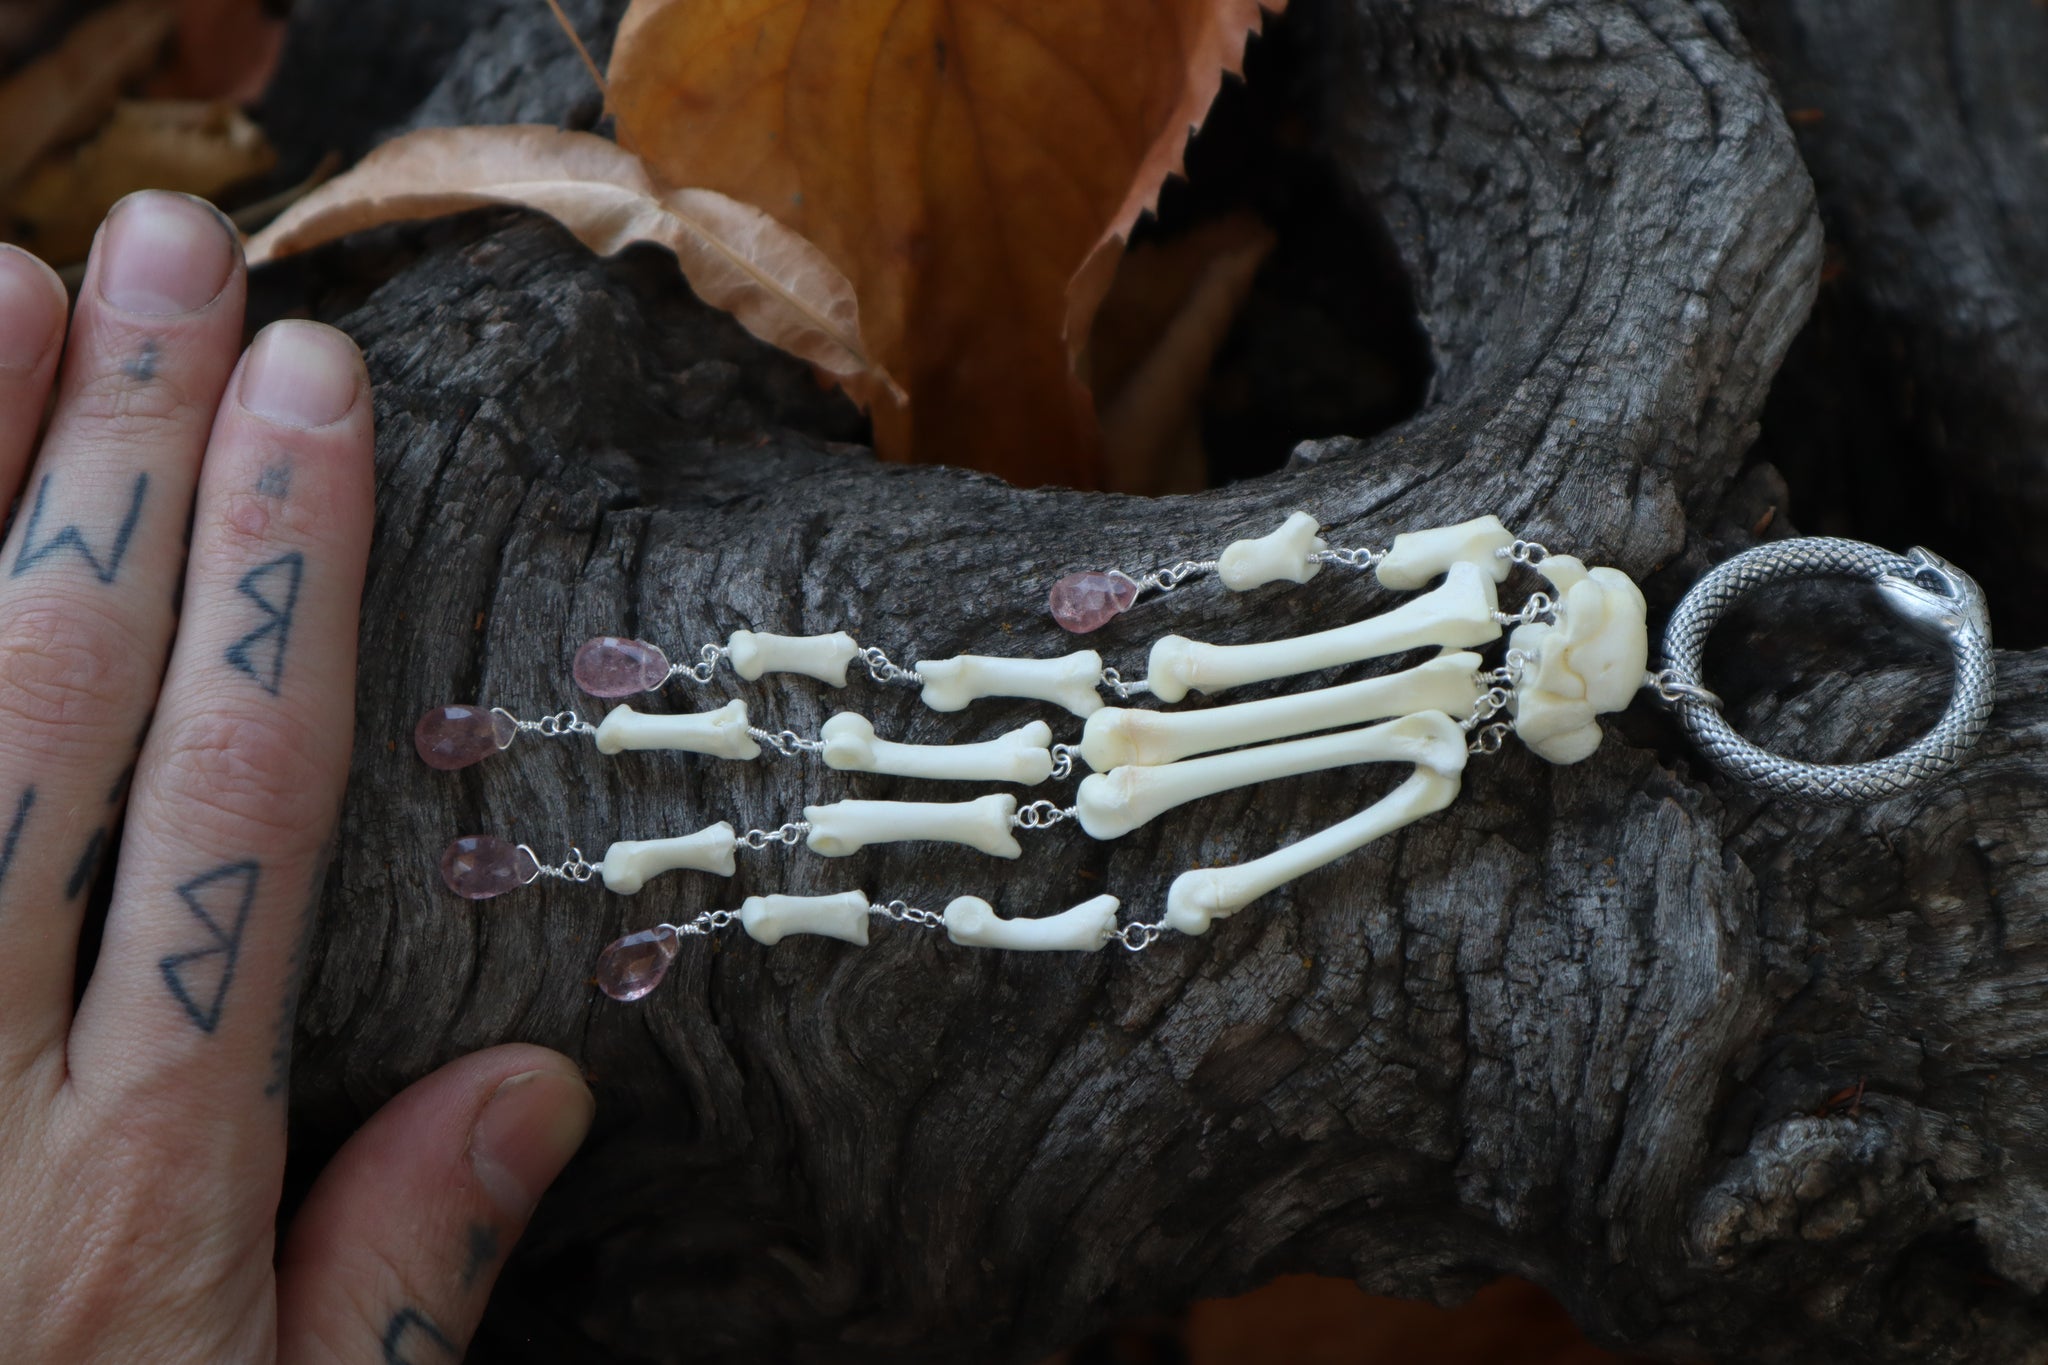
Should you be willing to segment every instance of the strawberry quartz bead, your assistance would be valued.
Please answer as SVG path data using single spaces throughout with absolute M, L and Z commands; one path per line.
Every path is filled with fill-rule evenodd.
M 449 705 L 430 710 L 422 716 L 415 729 L 415 745 L 421 759 L 431 767 L 441 770 L 456 770 L 472 765 L 508 746 L 517 734 L 516 723 L 508 716 L 494 710 L 472 705 Z
M 595 979 L 599 989 L 614 1000 L 628 1002 L 639 1000 L 657 987 L 677 954 L 679 939 L 674 930 L 664 927 L 627 935 L 613 942 L 601 953 Z
M 1139 583 L 1117 570 L 1080 572 L 1060 579 L 1049 591 L 1049 608 L 1057 623 L 1070 632 L 1085 633 L 1094 631 L 1130 607 L 1138 595 Z
M 617 698 L 654 690 L 662 686 L 670 676 L 671 666 L 664 653 L 654 645 L 634 639 L 607 636 L 591 639 L 578 649 L 571 671 L 576 685 L 587 694 L 602 698 Z
M 529 884 L 538 877 L 540 869 L 533 855 L 525 848 L 491 836 L 467 836 L 453 841 L 446 849 L 440 863 L 440 873 L 445 884 L 456 894 L 472 900 L 488 899 Z

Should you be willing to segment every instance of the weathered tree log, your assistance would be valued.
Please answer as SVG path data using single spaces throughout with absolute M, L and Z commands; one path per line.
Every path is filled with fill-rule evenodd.
M 525 1038 L 577 1056 L 600 1095 L 599 1127 L 507 1269 L 475 1358 L 506 1361 L 1029 1360 L 1109 1320 L 1311 1269 L 1387 1292 L 1452 1299 L 1506 1270 L 1546 1284 L 1599 1339 L 1680 1360 L 2009 1362 L 2048 1352 L 2048 1072 L 2043 1072 L 2048 654 L 2004 654 L 2000 706 L 1982 756 L 1952 782 L 1863 811 L 1757 801 L 1702 769 L 1668 721 L 1639 706 L 1585 764 L 1554 770 L 1515 747 L 1474 767 L 1454 809 L 1277 894 L 1201 938 L 1084 959 L 977 953 L 904 929 L 873 943 L 694 944 L 644 1004 L 613 1006 L 585 983 L 595 952 L 620 931 L 773 890 L 986 896 L 1012 913 L 1045 912 L 1106 888 L 1150 908 L 1178 869 L 1253 856 L 1363 806 L 1384 779 L 1339 772 L 1200 803 L 1110 845 L 1055 831 L 1015 865 L 899 847 L 844 860 L 749 854 L 737 881 L 674 875 L 630 899 L 558 884 L 478 907 L 445 896 L 431 870 L 447 837 L 492 830 L 550 849 L 685 830 L 714 817 L 772 827 L 822 795 L 932 796 L 932 788 L 790 762 L 726 763 L 534 743 L 459 776 L 424 770 L 406 739 L 425 706 L 475 698 L 533 713 L 567 704 L 566 659 L 583 636 L 619 629 L 690 647 L 739 627 L 852 631 L 900 656 L 1065 650 L 1042 608 L 1044 586 L 1072 568 L 1196 554 L 1309 507 L 1348 544 L 1495 509 L 1523 532 L 1645 578 L 1664 607 L 1706 562 L 1789 520 L 1774 472 L 1744 465 L 1771 380 L 1814 296 L 1822 248 L 1811 185 L 1770 84 L 1721 8 L 1672 0 L 1298 0 L 1283 40 L 1319 90 L 1330 164 L 1402 254 L 1436 369 L 1425 409 L 1390 433 L 1309 442 L 1281 475 L 1156 502 L 1016 489 L 953 469 L 883 467 L 847 444 L 859 423 L 800 370 L 695 303 L 657 252 L 596 262 L 548 223 L 497 214 L 339 247 L 273 273 L 272 296 L 303 296 L 362 340 L 378 387 L 380 492 L 351 797 L 302 999 L 292 1117 L 302 1170 L 405 1082 L 472 1047 Z M 381 74 L 433 120 L 595 116 L 573 59 L 548 52 L 543 8 L 501 0 L 303 2 L 279 100 L 313 121 L 367 80 L 313 35 L 398 33 Z M 1817 591 L 1734 628 L 1718 680 L 1758 739 L 1821 759 L 1881 751 L 1926 725 L 1944 697 L 1942 661 L 1874 637 L 1874 621 Z M 1164 630 L 1233 642 L 1304 630 L 1386 605 L 1363 578 L 1239 598 L 1196 585 L 1113 623 L 1101 647 L 1125 665 Z M 1041 712 L 1025 705 L 935 717 L 904 692 L 860 691 L 887 732 L 926 742 L 983 737 Z M 842 698 L 806 685 L 734 687 L 776 723 L 812 730 Z

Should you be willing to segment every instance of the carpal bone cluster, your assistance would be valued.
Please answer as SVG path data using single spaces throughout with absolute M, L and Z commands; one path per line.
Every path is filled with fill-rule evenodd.
M 1116 569 L 1072 574 L 1052 587 L 1050 612 L 1068 631 L 1092 631 L 1140 602 L 1211 574 L 1230 592 L 1310 582 L 1326 569 L 1372 572 L 1382 587 L 1418 594 L 1388 611 L 1311 633 L 1252 644 L 1216 645 L 1168 633 L 1150 645 L 1141 676 L 1128 679 L 1092 648 L 1049 659 L 964 655 L 901 664 L 843 631 L 799 638 L 742 629 L 681 665 L 656 643 L 602 636 L 579 649 L 572 672 L 582 690 L 608 700 L 714 682 L 722 666 L 746 680 L 791 673 L 843 690 L 858 660 L 875 686 L 914 688 L 930 710 L 953 715 L 988 697 L 1041 702 L 1056 713 L 992 737 L 938 745 L 890 740 L 857 708 L 838 711 L 813 736 L 769 728 L 740 698 L 698 712 L 652 713 L 620 701 L 594 725 L 570 710 L 526 721 L 498 707 L 444 706 L 423 717 L 414 739 L 432 767 L 461 768 L 508 747 L 521 735 L 590 738 L 601 754 L 663 749 L 732 761 L 811 760 L 830 770 L 1028 788 L 1078 778 L 1071 804 L 997 791 L 954 802 L 849 800 L 812 804 L 782 826 L 739 832 L 726 820 L 680 836 L 612 842 L 600 860 L 544 864 L 528 845 L 482 835 L 456 840 L 442 860 L 443 878 L 456 893 L 479 900 L 546 877 L 593 881 L 628 895 L 670 870 L 734 876 L 738 853 L 801 846 L 821 857 L 844 857 L 885 842 L 944 842 L 1009 860 L 1026 852 L 1019 835 L 1070 826 L 1092 839 L 1116 839 L 1193 801 L 1273 780 L 1350 765 L 1394 764 L 1408 771 L 1385 796 L 1323 830 L 1238 866 L 1191 869 L 1173 879 L 1157 918 L 1121 919 L 1119 899 L 1102 894 L 1058 913 L 1003 918 L 984 900 L 957 896 L 937 912 L 852 891 L 829 897 L 769 896 L 628 935 L 604 950 L 597 981 L 615 999 L 640 999 L 657 984 L 685 939 L 735 926 L 764 945 L 800 933 L 864 944 L 873 918 L 935 929 L 960 945 L 1026 951 L 1095 951 L 1112 942 L 1141 949 L 1169 931 L 1196 936 L 1272 891 L 1451 804 L 1471 755 L 1494 752 L 1511 732 L 1552 763 L 1579 762 L 1599 745 L 1598 715 L 1624 708 L 1646 679 L 1645 599 L 1630 579 L 1517 538 L 1494 516 L 1397 536 L 1386 549 L 1332 549 L 1312 515 L 1295 511 L 1272 533 L 1231 543 L 1215 557 L 1137 573 Z M 1353 681 L 1171 712 L 1150 707 L 1325 672 L 1427 648 L 1438 652 L 1409 668 Z M 1511 576 L 1532 573 L 1547 585 L 1507 612 L 1499 599 Z

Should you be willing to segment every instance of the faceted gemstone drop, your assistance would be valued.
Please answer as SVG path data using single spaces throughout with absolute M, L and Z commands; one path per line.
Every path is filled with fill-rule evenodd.
M 449 705 L 430 710 L 422 716 L 415 729 L 415 744 L 420 757 L 431 767 L 442 770 L 454 770 L 472 765 L 508 746 L 516 736 L 517 728 L 512 719 L 491 709 L 470 705 Z
M 1096 630 L 1132 605 L 1139 591 L 1137 582 L 1119 570 L 1081 572 L 1064 577 L 1054 584 L 1049 595 L 1049 608 L 1057 623 L 1072 633 L 1086 633 Z
M 674 931 L 665 927 L 628 934 L 610 944 L 600 956 L 595 982 L 603 992 L 615 1000 L 628 1003 L 644 997 L 659 984 L 677 953 L 679 940 Z
M 654 645 L 634 639 L 607 636 L 591 639 L 579 648 L 574 660 L 572 672 L 577 686 L 590 695 L 602 698 L 616 698 L 653 690 L 663 685 L 670 675 L 670 664 L 663 652 Z
M 458 895 L 475 900 L 495 897 L 532 882 L 540 874 L 537 862 L 525 848 L 491 836 L 467 836 L 453 841 L 446 849 L 440 863 L 440 872 L 445 884 Z

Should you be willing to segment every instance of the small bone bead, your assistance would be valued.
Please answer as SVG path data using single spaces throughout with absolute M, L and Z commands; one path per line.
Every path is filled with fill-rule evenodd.
M 747 761 L 759 757 L 760 747 L 749 733 L 746 703 L 736 699 L 721 708 L 703 713 L 650 715 L 640 713 L 623 704 L 612 709 L 598 727 L 594 741 L 600 752 L 613 755 L 623 750 L 678 750 Z
M 1230 915 L 1265 894 L 1413 822 L 1447 807 L 1460 790 L 1460 776 L 1419 766 L 1387 796 L 1351 818 L 1265 856 L 1237 866 L 1191 870 L 1178 876 L 1169 889 L 1165 922 L 1170 928 L 1189 935 L 1206 934 L 1213 920 Z
M 987 901 L 969 895 L 954 899 L 943 911 L 943 921 L 949 938 L 958 945 L 1023 951 L 1098 951 L 1117 929 L 1118 898 L 1104 894 L 1056 915 L 1038 918 L 1003 919 L 997 915 Z
M 648 878 L 670 870 L 687 869 L 704 870 L 728 877 L 735 874 L 735 831 L 730 823 L 720 822 L 688 835 L 650 841 L 620 841 L 610 844 L 599 867 L 606 887 L 616 893 L 633 894 L 641 890 Z
M 1129 764 L 1158 765 L 1199 754 L 1428 710 L 1442 711 L 1460 719 L 1469 714 L 1480 692 L 1480 655 L 1451 651 L 1402 672 L 1308 692 L 1190 712 L 1166 712 L 1133 708 L 1106 708 L 1087 719 L 1080 748 L 1084 761 L 1098 773 Z
M 946 713 L 961 710 L 974 700 L 991 696 L 1049 701 L 1085 718 L 1104 704 L 1098 689 L 1103 666 L 1100 654 L 1089 649 L 1053 659 L 1030 659 L 967 655 L 944 660 L 918 662 L 917 671 L 923 679 L 922 699 L 929 708 Z
M 795 673 L 811 676 L 838 688 L 845 685 L 847 667 L 861 648 L 852 636 L 843 631 L 826 635 L 795 637 L 742 630 L 733 632 L 727 643 L 728 657 L 736 674 L 743 679 L 753 681 L 768 673 Z
M 811 827 L 806 840 L 808 847 L 824 856 L 850 856 L 868 845 L 895 842 L 928 841 L 962 844 L 992 855 L 1015 860 L 1023 851 L 1012 830 L 1018 803 L 1013 795 L 995 794 L 971 801 L 954 803 L 853 800 L 807 807 L 804 814 Z
M 842 712 L 830 718 L 820 730 L 825 764 L 834 769 L 943 780 L 992 780 L 1034 785 L 1044 781 L 1052 774 L 1051 729 L 1044 721 L 1036 721 L 985 742 L 955 745 L 912 745 L 877 739 L 870 721 L 854 712 Z
M 1233 591 L 1245 591 L 1280 579 L 1304 584 L 1318 573 L 1323 565 L 1312 557 L 1328 548 L 1325 541 L 1317 537 L 1318 521 L 1306 512 L 1296 511 L 1276 530 L 1263 537 L 1232 542 L 1219 556 L 1216 573 L 1225 587 Z
M 1420 589 L 1458 562 L 1482 568 L 1496 584 L 1505 580 L 1513 566 L 1496 551 L 1511 547 L 1515 538 L 1496 516 L 1488 515 L 1460 524 L 1397 535 L 1374 571 L 1381 586 L 1402 591 Z
M 1186 802 L 1259 782 L 1365 762 L 1409 762 L 1448 772 L 1461 772 L 1466 758 L 1466 736 L 1457 723 L 1439 711 L 1417 713 L 1376 726 L 1202 757 L 1156 767 L 1130 766 L 1087 777 L 1078 785 L 1076 815 L 1085 832 L 1096 839 L 1113 839 Z
M 1498 638 L 1502 628 L 1493 616 L 1498 607 L 1496 583 L 1485 569 L 1462 561 L 1452 564 L 1441 586 L 1380 615 L 1315 634 L 1254 644 L 1219 647 L 1169 635 L 1153 644 L 1146 683 L 1153 694 L 1168 703 L 1182 701 L 1190 690 L 1210 693 L 1234 686 L 1350 664 L 1429 645 L 1460 650 Z
M 857 890 L 833 895 L 813 896 L 772 895 L 751 897 L 744 901 L 738 916 L 746 932 L 758 942 L 772 946 L 789 934 L 810 934 L 830 937 L 864 946 L 868 943 L 869 903 L 864 893 Z

